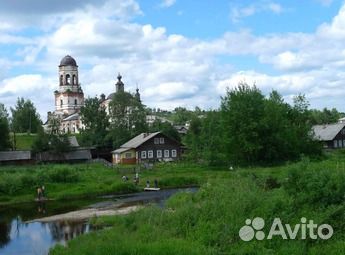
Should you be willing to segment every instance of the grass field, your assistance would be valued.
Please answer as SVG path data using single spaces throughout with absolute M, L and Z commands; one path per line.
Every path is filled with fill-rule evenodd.
M 48 165 L 24 167 L 0 167 L 0 203 L 4 204 L 32 200 L 35 194 L 34 186 L 38 183 L 44 183 L 47 188 L 48 196 L 55 199 L 67 199 L 75 197 L 93 197 L 100 194 L 131 192 L 142 189 L 146 181 L 157 179 L 161 187 L 179 187 L 193 185 L 201 185 L 200 190 L 196 193 L 179 193 L 168 200 L 166 208 L 162 209 L 155 206 L 150 206 L 130 215 L 97 218 L 92 220 L 93 224 L 108 227 L 102 230 L 81 236 L 69 242 L 67 248 L 57 245 L 50 253 L 54 255 L 97 254 L 278 254 L 345 254 L 345 154 L 343 150 L 330 155 L 322 161 L 311 161 L 304 159 L 300 162 L 287 164 L 275 167 L 267 167 L 237 168 L 232 171 L 225 168 L 212 168 L 186 163 L 157 164 L 153 170 L 142 171 L 140 186 L 137 187 L 130 182 L 124 183 L 121 179 L 122 174 L 98 164 L 62 165 Z M 245 220 L 260 217 L 271 223 L 277 216 L 285 223 L 293 225 L 301 222 L 302 217 L 313 220 L 317 224 L 329 223 L 334 229 L 334 234 L 330 240 L 302 240 L 300 236 L 295 240 L 283 240 L 279 237 L 269 240 L 244 242 L 239 237 L 239 229 L 245 225 Z M 266 235 L 271 227 L 268 223 L 263 229 Z M 129 174 L 129 178 L 133 179 L 133 174 Z
M 16 134 L 16 146 L 17 150 L 30 150 L 34 141 L 37 136 L 37 134 L 18 133 L 16 133 Z M 12 142 L 13 140 L 13 133 L 10 134 L 11 140 Z
M 196 193 L 179 193 L 168 200 L 166 208 L 162 209 L 155 206 L 151 206 L 126 216 L 115 216 L 93 219 L 93 224 L 107 227 L 106 229 L 90 233 L 79 237 L 69 242 L 67 247 L 57 246 L 51 251 L 52 255 L 97 254 L 151 254 L 287 254 L 345 254 L 345 210 L 344 206 L 345 184 L 345 156 L 342 151 L 322 161 L 314 162 L 305 159 L 301 162 L 288 164 L 280 167 L 235 169 L 235 171 L 212 169 L 188 165 L 179 165 L 159 166 L 154 173 L 146 173 L 147 177 L 155 177 L 160 178 L 162 182 L 176 178 L 196 178 L 201 185 L 200 190 Z M 300 223 L 302 217 L 313 220 L 318 225 L 326 223 L 332 225 L 334 233 L 331 239 L 327 240 L 302 239 L 301 235 L 297 236 L 296 240 L 284 240 L 280 237 L 275 237 L 271 240 L 253 240 L 248 242 L 242 241 L 239 237 L 239 229 L 245 225 L 246 219 L 252 219 L 256 217 L 262 217 L 267 223 L 278 217 L 284 222 L 292 225 Z M 268 233 L 270 229 L 270 223 L 263 228 L 264 233 Z

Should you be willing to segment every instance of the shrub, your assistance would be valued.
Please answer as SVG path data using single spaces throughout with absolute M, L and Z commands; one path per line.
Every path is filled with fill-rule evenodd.
M 60 167 L 49 171 L 47 174 L 49 181 L 59 183 L 73 183 L 79 181 L 80 177 L 78 172 L 76 170 L 65 167 Z

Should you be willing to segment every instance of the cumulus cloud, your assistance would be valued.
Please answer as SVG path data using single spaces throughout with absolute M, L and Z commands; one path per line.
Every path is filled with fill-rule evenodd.
M 163 0 L 160 4 L 160 6 L 164 8 L 168 8 L 172 6 L 176 3 L 176 0 Z
M 230 15 L 232 22 L 236 23 L 238 22 L 242 19 L 247 17 L 252 16 L 258 13 L 265 12 L 271 12 L 277 14 L 281 14 L 279 13 L 283 12 L 283 7 L 279 4 L 274 2 L 260 1 L 260 2 L 246 6 L 235 6 L 231 8 Z
M 312 106 L 329 107 L 338 106 L 324 98 L 339 98 L 344 95 L 343 84 L 345 77 L 345 47 L 343 43 L 345 36 L 345 7 L 342 7 L 330 23 L 321 24 L 313 33 L 292 33 L 261 35 L 255 35 L 248 31 L 228 32 L 212 40 L 196 39 L 177 34 L 171 34 L 163 27 L 156 27 L 150 24 L 137 24 L 130 17 L 142 14 L 139 5 L 133 1 L 110 0 L 112 1 L 89 1 L 85 4 L 76 0 L 80 7 L 68 12 L 58 9 L 47 11 L 42 8 L 41 12 L 60 18 L 52 22 L 51 29 L 45 30 L 37 37 L 28 37 L 14 33 L 8 34 L 8 28 L 14 24 L 9 20 L 8 25 L 0 26 L 0 44 L 18 44 L 16 61 L 4 58 L 0 58 L 0 101 L 12 106 L 18 96 L 30 98 L 37 106 L 43 117 L 47 111 L 54 110 L 54 97 L 53 92 L 58 86 L 57 66 L 62 56 L 69 54 L 76 58 L 79 66 L 80 81 L 86 96 L 94 96 L 103 93 L 108 94 L 114 91 L 117 73 L 121 72 L 127 90 L 134 92 L 138 84 L 143 101 L 147 106 L 171 109 L 177 106 L 193 107 L 197 105 L 206 108 L 219 107 L 219 97 L 223 95 L 227 86 L 233 87 L 244 80 L 250 84 L 255 83 L 266 93 L 275 88 L 288 99 L 300 92 L 305 93 L 313 102 Z M 251 56 L 270 70 L 265 73 L 250 68 L 239 70 L 232 62 L 232 57 L 237 58 Z M 266 1 L 265 7 L 250 9 L 240 12 L 251 16 L 259 11 L 272 11 L 276 13 L 283 11 L 279 5 Z M 10 77 L 6 76 L 6 69 L 14 67 L 21 68 L 31 67 L 28 73 Z M 229 64 L 225 64 L 218 60 L 224 56 L 230 60 Z

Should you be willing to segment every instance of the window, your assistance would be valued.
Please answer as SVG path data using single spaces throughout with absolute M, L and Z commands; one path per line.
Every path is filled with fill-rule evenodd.
M 157 158 L 162 158 L 162 150 L 157 150 Z
M 146 151 L 141 151 L 141 157 L 142 159 L 146 159 Z
M 169 150 L 164 150 L 164 156 L 165 158 L 169 158 Z
M 74 102 L 75 104 L 76 106 L 77 104 L 77 100 L 76 98 Z
M 176 150 L 172 150 L 171 153 L 172 157 L 177 157 L 177 151 Z
M 160 144 L 164 144 L 164 138 L 162 138 L 164 137 L 160 138 Z
M 154 144 L 159 144 L 159 138 L 154 138 Z
M 60 75 L 60 85 L 63 85 L 63 75 Z
M 77 85 L 77 82 L 76 75 L 73 75 L 72 85 L 73 83 L 73 85 Z
M 148 158 L 153 158 L 153 152 L 154 151 L 150 150 L 148 152 Z
M 338 140 L 338 147 L 341 147 L 339 148 L 343 147 L 342 140 Z
M 125 157 L 126 159 L 130 159 L 132 156 L 133 155 L 129 152 L 127 152 L 126 154 L 125 152 Z
M 337 148 L 338 146 L 337 140 L 334 140 L 334 148 Z
M 60 102 L 60 106 L 63 106 L 63 100 L 61 98 Z
M 68 73 L 66 76 L 66 85 L 70 85 L 71 79 L 70 75 Z

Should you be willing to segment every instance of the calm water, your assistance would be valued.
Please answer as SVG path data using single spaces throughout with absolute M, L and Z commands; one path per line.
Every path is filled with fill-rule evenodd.
M 179 191 L 196 191 L 195 187 L 190 189 L 178 189 L 164 190 L 156 192 L 144 192 L 120 196 L 106 196 L 93 200 L 83 200 L 63 202 L 51 201 L 44 203 L 27 203 L 19 205 L 0 208 L 0 255 L 46 255 L 51 247 L 58 243 L 65 245 L 67 241 L 77 236 L 94 230 L 91 225 L 84 221 L 75 221 L 71 222 L 61 221 L 46 223 L 32 222 L 34 223 L 24 223 L 34 219 L 68 212 L 89 207 L 102 207 L 110 205 L 115 205 L 118 207 L 124 207 L 134 205 L 140 205 L 150 203 L 154 203 L 163 207 L 167 198 Z

